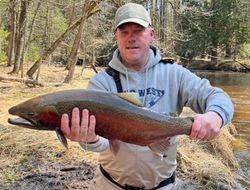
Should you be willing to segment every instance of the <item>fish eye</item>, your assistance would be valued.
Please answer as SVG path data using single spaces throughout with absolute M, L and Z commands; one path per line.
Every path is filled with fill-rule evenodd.
M 31 116 L 35 116 L 35 113 L 33 112 L 29 112 L 28 115 Z

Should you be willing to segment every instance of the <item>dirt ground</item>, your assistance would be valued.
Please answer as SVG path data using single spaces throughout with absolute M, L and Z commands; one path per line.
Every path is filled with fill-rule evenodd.
M 77 143 L 70 142 L 68 151 L 58 141 L 55 132 L 43 131 L 36 131 L 12 126 L 7 123 L 8 113 L 9 108 L 23 101 L 41 94 L 64 89 L 70 89 L 85 88 L 89 79 L 95 72 L 87 68 L 81 73 L 81 67 L 76 67 L 76 69 L 73 82 L 69 84 L 59 85 L 63 80 L 67 72 L 64 67 L 43 65 L 41 69 L 41 75 L 39 82 L 45 85 L 42 87 L 28 87 L 23 83 L 4 80 L 0 80 L 0 179 L 0 189 L 31 190 L 40 190 L 48 189 L 52 190 L 63 189 L 88 189 L 88 183 L 93 177 L 95 169 L 98 163 L 98 154 L 81 149 Z M 233 136 L 235 129 L 233 124 L 229 124 L 223 131 L 219 139 L 211 142 L 202 142 L 192 141 L 186 137 L 179 137 L 178 162 L 178 166 L 177 175 L 181 181 L 181 185 L 179 189 L 243 189 L 238 182 L 239 176 L 236 175 L 239 166 L 233 154 L 233 144 L 237 144 L 237 146 L 244 148 L 244 143 L 235 140 Z M 7 74 L 11 69 L 0 65 L 0 76 L 11 77 Z M 190 114 L 190 110 L 186 110 L 184 114 Z M 20 76 L 10 76 L 14 78 Z

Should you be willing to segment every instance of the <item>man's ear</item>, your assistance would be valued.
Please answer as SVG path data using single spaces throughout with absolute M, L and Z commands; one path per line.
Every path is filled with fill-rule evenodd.
M 155 32 L 153 28 L 152 27 L 150 32 L 151 38 L 151 44 L 155 39 Z

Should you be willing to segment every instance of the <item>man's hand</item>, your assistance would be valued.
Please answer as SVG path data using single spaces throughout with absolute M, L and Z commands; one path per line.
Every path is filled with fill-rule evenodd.
M 68 114 L 64 113 L 62 116 L 61 121 L 61 129 L 65 136 L 72 141 L 87 143 L 90 143 L 97 142 L 99 138 L 95 133 L 96 118 L 93 115 L 89 116 L 89 111 L 86 109 L 82 110 L 81 115 L 80 117 L 80 111 L 78 108 L 74 108 L 72 111 L 71 123 L 70 123 Z
M 211 140 L 217 137 L 218 137 L 222 123 L 222 118 L 215 112 L 211 111 L 204 114 L 198 114 L 194 116 L 194 121 L 192 126 L 192 130 L 190 136 L 191 139 L 204 140 Z

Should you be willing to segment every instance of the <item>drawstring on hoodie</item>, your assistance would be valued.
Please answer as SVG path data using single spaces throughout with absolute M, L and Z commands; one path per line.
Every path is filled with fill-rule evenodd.
M 128 69 L 126 67 L 126 81 L 127 87 L 127 91 L 130 92 L 130 88 L 128 78 Z
M 146 77 L 145 81 L 146 79 L 144 91 L 143 104 L 145 107 L 146 97 L 147 90 L 148 80 L 148 65 L 146 68 Z
M 145 81 L 146 79 L 145 83 L 144 94 L 142 104 L 143 102 L 143 106 L 145 106 L 146 98 L 146 94 L 148 83 L 148 65 L 146 68 L 146 77 Z M 130 88 L 128 76 L 128 70 L 129 69 L 125 68 L 126 72 L 125 71 L 126 75 L 126 79 L 127 91 L 130 92 Z

